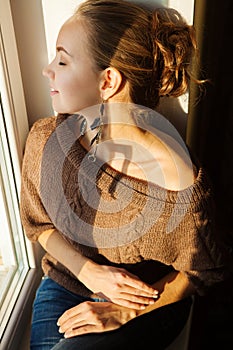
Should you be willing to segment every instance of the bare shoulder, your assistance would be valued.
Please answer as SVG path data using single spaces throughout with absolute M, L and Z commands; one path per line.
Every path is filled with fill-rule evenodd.
M 135 138 L 133 144 L 130 139 L 126 146 L 130 149 L 130 155 L 127 159 L 115 157 L 116 159 L 112 156 L 110 161 L 107 162 L 112 168 L 129 176 L 149 182 L 157 185 L 168 190 L 179 191 L 192 186 L 195 180 L 194 168 L 188 150 L 184 144 L 178 142 L 169 136 L 163 137 L 153 135 L 150 133 L 145 133 L 136 139 Z M 123 141 L 122 147 L 126 145 L 126 136 Z
M 195 175 L 193 163 L 190 156 L 188 149 L 184 143 L 179 142 L 173 138 L 166 136 L 166 140 L 165 138 L 156 137 L 153 148 L 155 159 L 161 174 L 161 180 L 159 185 L 166 188 L 170 190 L 179 191 L 187 188 L 193 185 L 195 180 Z

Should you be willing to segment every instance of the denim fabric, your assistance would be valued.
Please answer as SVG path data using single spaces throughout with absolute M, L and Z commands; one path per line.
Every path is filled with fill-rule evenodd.
M 93 299 L 81 297 L 70 292 L 53 281 L 49 278 L 44 278 L 37 292 L 34 304 L 31 337 L 31 350 L 110 350 L 149 349 L 154 348 L 157 350 L 162 350 L 171 343 L 183 328 L 187 320 L 192 302 L 190 298 L 168 305 L 136 318 L 114 331 L 84 335 L 68 339 L 64 339 L 63 335 L 58 332 L 57 320 L 64 311 L 84 301 Z
M 32 318 L 31 333 L 30 350 L 49 350 L 63 338 L 63 335 L 58 332 L 57 320 L 67 309 L 71 308 L 80 303 L 87 300 L 94 300 L 89 298 L 85 298 L 70 292 L 58 284 L 48 277 L 44 277 L 37 291 L 36 296 L 34 301 Z

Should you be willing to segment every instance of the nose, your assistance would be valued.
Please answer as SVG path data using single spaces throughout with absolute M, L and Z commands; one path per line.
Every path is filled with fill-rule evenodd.
M 43 76 L 48 77 L 46 78 L 52 79 L 54 77 L 54 73 L 51 67 L 51 62 L 50 64 L 43 68 L 42 72 Z

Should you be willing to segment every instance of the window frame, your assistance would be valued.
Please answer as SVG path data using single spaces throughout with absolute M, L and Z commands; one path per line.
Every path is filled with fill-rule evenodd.
M 1 98 L 5 115 L 10 116 L 5 124 L 6 131 L 9 141 L 8 145 L 11 156 L 11 160 L 14 167 L 15 197 L 19 204 L 21 176 L 21 167 L 24 147 L 29 128 L 25 102 L 16 42 L 10 4 L 10 0 L 1 0 L 0 7 L 0 52 L 2 56 L 4 76 L 4 89 L 1 90 Z M 31 315 L 31 309 L 35 291 L 41 278 L 39 266 L 40 256 L 36 249 L 26 237 L 23 237 L 25 244 L 28 264 L 28 268 L 21 277 L 21 284 L 11 302 L 11 306 L 8 312 L 8 318 L 4 323 L 4 330 L 0 341 L 2 350 L 20 349 L 19 345 L 26 328 L 29 323 Z

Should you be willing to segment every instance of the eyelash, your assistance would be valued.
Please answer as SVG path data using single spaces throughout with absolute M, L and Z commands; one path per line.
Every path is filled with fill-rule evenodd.
M 63 66 L 67 65 L 65 63 L 61 62 L 59 62 L 59 65 Z

